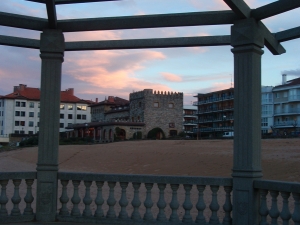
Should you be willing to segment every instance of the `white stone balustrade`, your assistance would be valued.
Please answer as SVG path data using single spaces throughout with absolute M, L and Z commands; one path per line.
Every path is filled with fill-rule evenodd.
M 286 225 L 291 224 L 300 225 L 300 183 L 285 182 L 275 181 L 262 180 L 254 181 L 254 188 L 258 190 L 260 194 L 260 207 L 259 212 L 260 218 L 260 225 L 277 224 L 281 224 Z
M 34 202 L 35 198 L 33 195 L 32 187 L 36 178 L 36 172 L 4 172 L 0 174 L 0 183 L 1 187 L 0 202 L 1 205 L 0 210 L 0 223 L 18 222 L 22 222 L 31 221 L 35 218 L 34 211 L 32 206 Z
M 232 210 L 231 196 L 232 188 L 232 178 L 196 177 L 140 175 L 101 174 L 81 173 L 76 173 L 58 172 L 58 179 L 60 179 L 59 196 L 60 201 L 59 212 L 57 219 L 62 222 L 96 222 L 126 224 L 147 223 L 164 224 L 190 224 L 195 222 L 199 224 L 232 224 L 231 214 Z M 66 206 L 68 210 L 66 213 Z

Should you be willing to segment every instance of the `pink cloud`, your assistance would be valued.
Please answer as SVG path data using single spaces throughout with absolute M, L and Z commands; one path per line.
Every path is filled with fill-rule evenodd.
M 175 74 L 164 72 L 161 73 L 161 74 L 164 79 L 171 82 L 181 82 L 182 80 L 181 76 Z
M 116 40 L 121 39 L 121 31 L 90 31 L 88 32 L 80 32 L 66 33 L 64 34 L 66 42 L 67 41 L 82 41 L 101 40 Z
M 159 89 L 168 91 L 171 88 L 154 82 L 144 81 L 135 77 L 137 71 L 145 68 L 145 65 L 155 60 L 162 60 L 166 57 L 160 52 L 145 50 L 142 51 L 98 51 L 79 53 L 66 53 L 71 55 L 65 57 L 66 61 L 65 68 L 65 73 L 69 76 L 93 86 L 93 87 L 97 87 L 96 92 L 103 89 L 109 89 L 113 92 L 125 90 L 141 90 L 146 88 Z

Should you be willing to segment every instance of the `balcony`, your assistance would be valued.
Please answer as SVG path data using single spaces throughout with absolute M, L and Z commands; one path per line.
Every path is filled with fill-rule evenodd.
M 196 114 L 204 114 L 214 112 L 226 111 L 230 111 L 234 110 L 234 106 L 227 106 L 223 107 L 212 107 L 204 109 L 201 109 L 196 112 Z
M 198 121 L 196 120 L 190 120 L 188 121 L 183 121 L 183 124 L 186 125 L 197 125 Z
M 215 98 L 211 98 L 206 100 L 200 101 L 196 101 L 192 103 L 194 104 L 192 105 L 197 106 L 210 103 L 219 102 L 230 100 L 233 100 L 234 99 L 234 95 L 229 95 L 231 96 L 219 97 Z
M 191 117 L 196 118 L 197 116 L 196 115 L 196 111 L 194 111 L 193 114 L 187 114 L 183 113 L 183 117 Z
M 215 122 L 219 122 L 232 121 L 232 123 L 234 119 L 233 116 L 228 116 L 224 117 L 218 117 L 212 118 L 214 117 L 210 118 L 206 118 L 202 119 L 200 118 L 198 123 L 202 123 Z
M 294 120 L 287 120 L 289 121 L 285 121 L 275 122 L 273 126 L 275 128 L 279 128 L 283 127 L 281 128 L 288 127 L 298 127 L 296 126 L 300 125 L 300 121 Z
M 232 131 L 234 130 L 234 127 L 232 126 L 224 126 L 222 127 L 215 127 L 199 128 L 194 128 L 194 133 L 203 132 L 213 132 Z
M 291 108 L 287 109 L 279 109 L 274 111 L 274 115 L 281 115 L 296 114 L 300 114 L 300 108 Z

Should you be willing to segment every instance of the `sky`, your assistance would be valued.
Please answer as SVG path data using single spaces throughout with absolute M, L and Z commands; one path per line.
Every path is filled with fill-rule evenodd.
M 198 93 L 204 93 L 234 87 L 233 74 L 233 55 L 231 51 L 232 46 L 219 46 L 217 47 L 200 47 L 155 49 L 92 51 L 65 52 L 64 61 L 62 68 L 62 90 L 74 88 L 76 97 L 95 101 L 96 97 L 101 101 L 108 96 L 117 96 L 128 100 L 130 92 L 152 89 L 158 91 L 184 92 L 184 105 L 189 105 L 196 100 L 194 96 Z M 228 6 L 221 0 L 124 0 L 120 1 L 60 5 L 56 6 L 58 19 L 88 18 L 139 15 L 206 11 L 229 10 Z M 0 96 L 12 93 L 14 85 L 25 84 L 29 87 L 40 87 L 40 79 L 41 63 L 39 50 L 5 46 L 0 46 Z M 179 37 L 221 35 L 230 35 L 230 25 L 204 26 L 165 28 L 86 32 L 78 32 L 64 33 L 65 41 L 111 40 L 149 38 Z M 274 56 L 265 47 L 262 59 L 262 85 L 273 86 L 281 84 L 281 73 L 287 73 L 287 80 L 293 79 L 300 75 L 300 39 L 281 43 L 287 52 L 279 56 Z M 46 8 L 44 4 L 30 2 L 23 0 L 5 0 L 0 3 L 0 11 L 43 18 L 47 18 Z M 272 33 L 300 26 L 299 18 L 300 9 L 296 9 L 289 12 L 265 19 L 263 22 Z M 0 26 L 0 35 L 39 39 L 40 32 Z M 266 0 L 244 0 L 253 9 L 275 1 Z

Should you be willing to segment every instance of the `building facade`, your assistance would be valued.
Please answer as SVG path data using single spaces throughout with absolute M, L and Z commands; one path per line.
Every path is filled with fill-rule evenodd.
M 224 132 L 233 131 L 234 119 L 233 117 L 234 113 L 234 88 L 227 89 L 203 94 L 199 93 L 196 97 L 197 97 L 197 101 L 192 104 L 197 107 L 198 126 L 195 130 L 197 136 L 208 137 L 215 137 L 222 136 Z
M 151 89 L 145 89 L 142 91 L 136 92 L 129 94 L 129 101 L 118 97 L 109 96 L 108 99 L 90 106 L 92 115 L 92 119 L 91 123 L 83 124 L 73 124 L 68 126 L 68 128 L 73 130 L 69 132 L 69 136 L 82 137 L 90 136 L 92 138 L 97 141 L 111 141 L 116 137 L 120 139 L 126 139 L 135 138 L 135 135 L 139 134 L 141 138 L 147 138 L 149 132 L 155 130 L 157 139 L 176 135 L 182 131 L 182 119 L 183 93 L 176 93 L 154 91 Z
M 284 135 L 292 133 L 297 131 L 300 124 L 300 78 L 293 79 L 288 81 L 286 80 L 286 76 L 284 73 L 282 81 L 282 84 L 274 87 L 273 89 L 274 107 L 274 122 L 273 129 L 276 134 L 280 135 Z
M 183 131 L 184 131 L 186 136 L 194 136 L 194 129 L 197 128 L 198 121 L 197 114 L 197 107 L 195 106 L 184 106 L 183 109 Z
M 0 136 L 7 136 L 12 133 L 17 134 L 27 134 L 31 135 L 36 134 L 39 130 L 40 99 L 40 90 L 37 88 L 28 87 L 24 84 L 20 84 L 19 86 L 15 86 L 13 92 L 7 95 L 0 97 Z M 84 100 L 74 96 L 74 89 L 70 88 L 65 91 L 61 91 L 60 118 L 60 127 L 59 132 L 64 132 L 69 124 L 89 122 L 91 118 L 90 109 L 88 106 L 93 102 L 88 100 Z
M 274 116 L 273 118 L 274 113 L 273 94 L 273 86 L 262 86 L 261 91 L 261 97 L 262 95 L 261 102 L 261 130 L 263 135 L 269 134 L 273 132 L 272 131 Z

